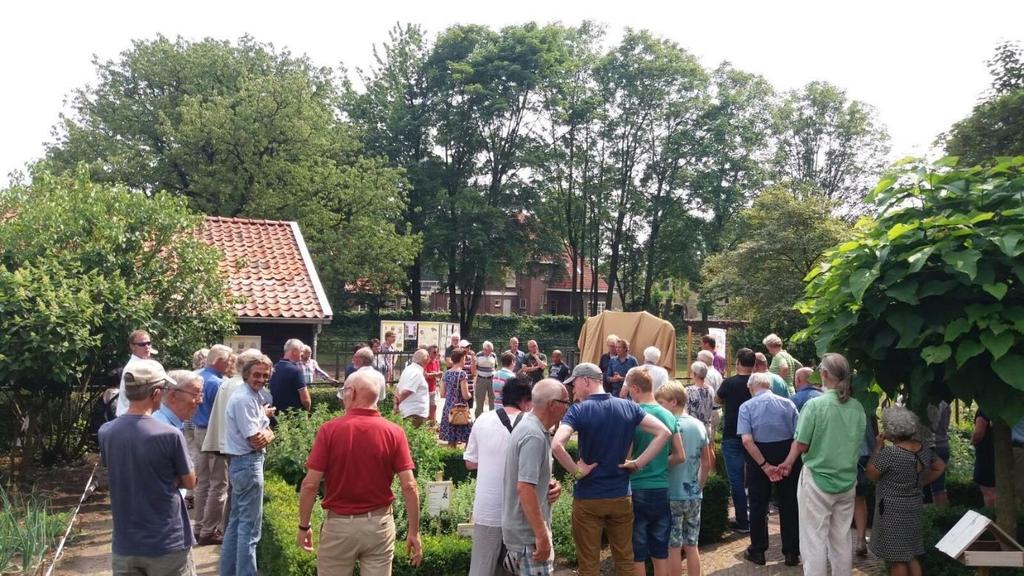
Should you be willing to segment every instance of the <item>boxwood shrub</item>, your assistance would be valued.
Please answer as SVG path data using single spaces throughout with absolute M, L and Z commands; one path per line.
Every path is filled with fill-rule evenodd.
M 728 526 L 728 510 L 730 494 L 730 489 L 728 481 L 724 476 L 714 473 L 709 476 L 703 492 L 703 498 L 701 506 L 701 523 L 699 545 L 703 545 L 718 542 L 726 531 Z
M 296 536 L 298 520 L 298 496 L 294 487 L 277 474 L 271 473 L 265 475 L 262 535 L 257 548 L 258 564 L 262 573 L 278 576 L 316 576 L 316 556 L 299 548 L 296 544 Z M 317 541 L 324 514 L 319 502 L 314 507 L 313 525 L 314 547 Z

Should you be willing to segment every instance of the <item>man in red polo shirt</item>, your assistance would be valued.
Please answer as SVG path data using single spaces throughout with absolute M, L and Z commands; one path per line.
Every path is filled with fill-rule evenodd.
M 419 501 L 418 486 L 413 473 L 414 465 L 403 429 L 382 417 L 375 407 L 380 392 L 378 380 L 365 371 L 357 371 L 347 378 L 340 394 L 347 413 L 323 424 L 316 435 L 307 464 L 308 473 L 302 483 L 299 498 L 300 507 L 297 544 L 307 551 L 313 551 L 310 518 L 321 481 L 325 483 L 323 507 L 328 513 L 321 530 L 318 558 L 318 574 L 351 574 L 358 560 L 362 576 L 390 576 L 396 535 L 391 505 L 395 499 L 390 487 L 395 474 L 399 476 L 408 515 L 407 549 L 411 565 L 418 566 L 422 558 L 419 530 Z

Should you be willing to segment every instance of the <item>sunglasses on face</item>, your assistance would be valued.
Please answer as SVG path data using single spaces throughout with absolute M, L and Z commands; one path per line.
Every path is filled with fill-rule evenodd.
M 152 341 L 147 341 L 145 342 L 138 342 L 134 343 L 135 346 L 144 347 L 150 347 L 152 343 L 150 342 Z

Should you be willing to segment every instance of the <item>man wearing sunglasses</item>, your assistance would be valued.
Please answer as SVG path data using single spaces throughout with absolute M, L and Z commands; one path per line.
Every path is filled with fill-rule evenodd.
M 133 363 L 142 360 L 146 360 L 157 354 L 157 350 L 152 345 L 152 340 L 150 335 L 146 330 L 138 329 L 131 332 L 128 338 L 128 344 L 131 355 L 123 370 L 119 385 L 119 393 L 117 399 L 116 415 L 120 416 L 128 411 L 129 405 L 129 401 L 126 394 L 125 385 L 124 374 L 128 373 Z

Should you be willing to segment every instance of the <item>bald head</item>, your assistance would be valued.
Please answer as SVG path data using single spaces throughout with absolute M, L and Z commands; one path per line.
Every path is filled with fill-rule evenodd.
M 532 390 L 531 399 L 535 408 L 541 408 L 546 406 L 556 399 L 563 399 L 563 394 L 566 398 L 568 394 L 563 384 L 557 380 L 552 378 L 546 378 L 541 380 L 533 386 Z
M 763 353 L 757 352 L 755 355 L 754 372 L 767 372 L 769 367 L 768 362 L 766 357 Z
M 796 390 L 806 387 L 810 385 L 809 379 L 814 370 L 809 367 L 801 367 L 795 372 L 794 379 L 794 386 Z
M 374 408 L 382 388 L 382 378 L 378 377 L 378 373 L 369 371 L 356 371 L 346 378 L 344 385 L 345 391 L 344 399 L 346 408 Z

